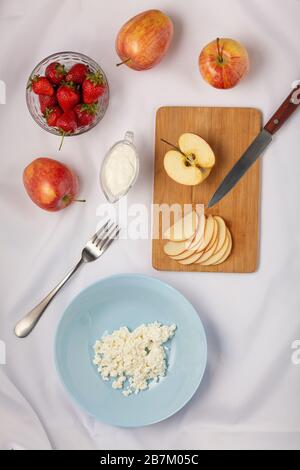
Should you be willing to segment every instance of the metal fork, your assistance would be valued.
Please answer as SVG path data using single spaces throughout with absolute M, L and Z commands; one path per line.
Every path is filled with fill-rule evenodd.
M 118 226 L 109 221 L 103 226 L 102 226 L 88 242 L 82 251 L 81 258 L 77 264 L 53 290 L 32 310 L 23 318 L 18 322 L 14 330 L 17 337 L 22 338 L 26 337 L 34 328 L 50 303 L 60 290 L 79 268 L 83 264 L 97 260 L 108 248 L 116 237 L 118 236 L 120 230 Z

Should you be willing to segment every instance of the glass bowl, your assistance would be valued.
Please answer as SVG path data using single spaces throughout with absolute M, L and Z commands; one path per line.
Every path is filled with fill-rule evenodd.
M 68 71 L 75 63 L 82 63 L 88 66 L 91 72 L 95 72 L 99 71 L 102 74 L 105 86 L 105 91 L 98 101 L 98 110 L 95 119 L 91 125 L 83 127 L 79 127 L 71 134 L 66 134 L 66 138 L 68 136 L 80 135 L 94 128 L 103 118 L 109 103 L 109 88 L 107 79 L 105 74 L 101 67 L 93 60 L 87 56 L 80 53 L 72 52 L 60 52 L 51 55 L 42 60 L 34 69 L 30 75 L 28 82 L 36 75 L 45 76 L 45 71 L 48 65 L 53 62 L 59 62 L 65 66 Z M 60 130 L 54 127 L 49 127 L 40 109 L 39 96 L 27 87 L 26 92 L 26 100 L 28 109 L 35 122 L 43 129 L 55 135 L 61 136 Z

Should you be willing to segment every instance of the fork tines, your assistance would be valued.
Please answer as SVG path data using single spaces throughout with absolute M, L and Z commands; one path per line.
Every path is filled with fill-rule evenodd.
M 92 238 L 91 240 L 94 245 L 100 250 L 103 251 L 107 249 L 111 244 L 115 238 L 117 238 L 120 232 L 120 229 L 118 225 L 108 220 L 95 234 Z

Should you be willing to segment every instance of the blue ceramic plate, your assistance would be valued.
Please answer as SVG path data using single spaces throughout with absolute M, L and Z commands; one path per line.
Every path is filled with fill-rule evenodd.
M 129 427 L 145 426 L 164 420 L 178 411 L 191 399 L 201 382 L 207 362 L 207 345 L 204 329 L 196 311 L 183 295 L 170 286 L 156 279 L 140 275 L 117 275 L 93 284 L 76 297 L 64 313 L 57 330 L 55 346 L 56 365 L 60 377 L 64 385 L 76 402 L 92 416 L 111 425 Z M 168 351 L 168 371 L 166 376 L 148 390 L 126 397 L 118 390 L 113 390 L 110 382 L 104 382 L 92 362 L 93 356 L 93 346 L 96 340 L 122 326 L 126 326 L 131 330 L 143 323 L 148 323 L 158 321 L 164 324 L 177 324 L 177 330 L 173 339 L 167 343 Z

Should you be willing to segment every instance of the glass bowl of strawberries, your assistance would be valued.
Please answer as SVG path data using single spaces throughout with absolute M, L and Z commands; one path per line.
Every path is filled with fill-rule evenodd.
M 107 79 L 104 72 L 96 62 L 87 56 L 74 52 L 61 52 L 49 56 L 40 62 L 34 69 L 29 77 L 26 92 L 26 100 L 28 109 L 35 122 L 42 128 L 51 133 L 62 137 L 61 146 L 65 136 L 80 135 L 90 130 L 100 122 L 106 111 L 109 101 L 109 89 Z

